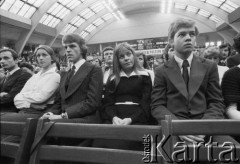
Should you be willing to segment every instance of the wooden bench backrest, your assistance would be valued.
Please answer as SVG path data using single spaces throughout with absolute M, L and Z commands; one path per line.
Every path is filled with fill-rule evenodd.
M 34 151 L 31 157 L 30 162 L 31 164 L 40 163 L 39 161 L 43 160 L 56 161 L 56 160 L 60 161 L 83 162 L 94 162 L 114 164 L 113 163 L 125 164 L 129 163 L 134 164 L 144 163 L 142 161 L 143 155 L 143 151 L 136 151 L 124 150 L 96 148 L 92 147 L 68 146 L 48 145 L 44 144 L 44 139 L 47 137 L 58 137 L 92 139 L 117 139 L 143 142 L 143 136 L 148 135 L 157 136 L 157 135 L 161 137 L 161 126 L 140 126 L 136 125 L 126 126 L 118 126 L 102 124 L 87 124 L 65 123 L 55 123 Z M 37 130 L 36 135 L 40 134 L 41 129 L 48 123 L 40 119 Z
M 1 121 L 1 135 L 8 135 L 17 136 L 21 137 L 20 142 L 21 143 L 15 143 L 4 141 L 1 140 L 1 156 L 3 157 L 7 157 L 14 158 L 14 163 L 17 164 L 25 164 L 29 161 L 30 151 L 34 138 L 37 125 L 37 119 L 27 119 L 27 121 L 25 122 L 13 122 Z
M 162 134 L 167 137 L 168 136 L 190 135 L 205 135 L 212 136 L 216 135 L 220 136 L 227 135 L 240 136 L 240 120 L 232 120 L 228 119 L 224 120 L 172 120 L 170 116 L 166 116 L 165 118 L 166 119 L 161 122 L 162 128 Z M 209 150 L 208 146 L 204 146 L 199 149 L 200 153 L 199 154 L 199 160 L 206 161 L 208 160 Z M 221 152 L 226 151 L 226 147 L 224 147 L 220 145 L 216 146 L 212 154 L 215 158 L 217 155 L 218 157 Z M 170 156 L 172 154 L 174 150 L 172 137 L 170 137 L 168 142 L 167 143 L 166 150 Z M 196 147 L 192 146 L 188 146 L 190 158 L 192 158 L 193 153 L 192 153 Z M 239 145 L 235 145 L 236 154 L 239 154 L 238 158 L 239 156 L 240 158 L 240 147 Z

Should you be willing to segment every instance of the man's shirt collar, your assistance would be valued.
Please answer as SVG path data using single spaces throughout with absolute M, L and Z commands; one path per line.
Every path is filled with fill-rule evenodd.
M 11 75 L 15 72 L 21 68 L 18 67 L 9 72 L 9 75 Z
M 184 60 L 183 60 L 175 55 L 174 54 L 174 58 L 180 68 L 182 68 L 182 65 Z M 187 58 L 189 65 L 190 68 L 191 66 L 193 57 L 193 53 L 191 53 L 191 55 Z
M 75 65 L 75 72 L 79 71 L 77 70 L 87 61 L 84 59 L 82 59 L 80 60 L 74 64 L 71 65 Z

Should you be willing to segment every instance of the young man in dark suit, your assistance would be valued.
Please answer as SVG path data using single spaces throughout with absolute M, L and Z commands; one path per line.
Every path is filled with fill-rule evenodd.
M 60 122 L 95 123 L 97 123 L 100 121 L 98 115 L 98 109 L 101 104 L 101 98 L 103 86 L 103 77 L 102 73 L 101 68 L 93 65 L 85 60 L 86 59 L 87 49 L 86 45 L 85 40 L 76 34 L 68 34 L 63 37 L 62 42 L 66 52 L 69 61 L 72 62 L 72 68 L 67 72 L 63 72 L 61 78 L 59 89 L 57 93 L 57 97 L 54 105 L 41 117 Z
M 224 107 L 223 100 L 220 89 L 218 72 L 216 63 L 210 61 L 195 55 L 194 55 L 193 51 L 198 33 L 198 30 L 193 21 L 185 19 L 178 19 L 171 24 L 169 29 L 168 38 L 174 49 L 174 56 L 165 64 L 157 68 L 155 74 L 155 80 L 152 95 L 152 115 L 158 121 L 159 125 L 166 115 L 171 115 L 172 119 L 177 119 L 181 120 L 190 119 L 223 119 Z M 180 140 L 190 143 L 194 143 L 204 141 L 205 135 L 187 135 L 185 136 L 178 136 Z
M 0 50 L 0 63 L 2 67 L 5 71 L 5 76 L 1 82 L 0 87 L 0 103 L 1 107 L 0 111 L 3 112 L 16 112 L 19 111 L 15 108 L 13 100 L 15 96 L 19 93 L 24 86 L 27 81 L 32 75 L 23 69 L 18 68 L 18 56 L 16 52 L 12 49 L 8 48 L 3 48 L 1 49 Z

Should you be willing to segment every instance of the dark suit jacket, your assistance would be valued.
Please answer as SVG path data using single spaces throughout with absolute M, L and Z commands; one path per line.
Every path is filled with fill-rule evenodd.
M 68 118 L 75 122 L 95 123 L 99 122 L 98 108 L 99 108 L 101 104 L 101 100 L 103 85 L 103 77 L 101 68 L 93 65 L 87 62 L 85 62 L 78 70 L 72 78 L 70 82 L 66 92 L 65 85 L 66 81 L 68 72 L 63 72 L 62 75 L 59 88 L 56 99 L 54 105 L 47 111 L 56 114 L 60 114 L 66 111 Z
M 1 106 L 1 111 L 9 111 L 16 110 L 13 100 L 15 96 L 19 93 L 24 86 L 27 81 L 32 75 L 26 71 L 22 69 L 20 69 L 16 71 L 11 75 L 10 75 L 5 83 L 0 85 L 0 92 L 7 92 L 8 94 L 2 97 L 0 102 Z
M 216 64 L 212 62 L 199 57 L 194 55 L 191 66 L 189 82 L 189 93 L 181 74 L 181 71 L 174 58 L 170 59 L 170 61 L 163 65 L 157 68 L 155 74 L 155 80 L 152 95 L 152 114 L 157 120 L 160 123 L 162 119 L 164 119 L 165 115 L 171 115 L 173 119 L 214 119 L 223 118 L 224 106 L 220 88 L 219 84 L 219 80 L 217 66 Z
M 240 54 L 235 54 L 237 55 L 232 56 L 227 59 L 227 66 L 230 68 L 234 66 L 236 66 L 240 64 Z

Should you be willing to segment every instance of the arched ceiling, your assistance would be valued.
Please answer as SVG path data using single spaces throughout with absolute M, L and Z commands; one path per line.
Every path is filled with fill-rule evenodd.
M 2 0 L 0 4 L 1 20 L 1 38 L 11 38 L 16 40 L 16 49 L 19 53 L 23 50 L 24 46 L 38 36 L 42 39 L 41 44 L 53 45 L 59 42 L 59 41 L 64 34 L 72 32 L 79 34 L 87 40 L 87 41 L 96 40 L 99 33 L 119 22 L 123 22 L 128 19 L 133 18 L 137 15 L 140 17 L 149 13 L 156 14 L 162 14 L 159 16 L 164 17 L 164 14 L 170 15 L 174 18 L 181 17 L 187 17 L 194 20 L 198 23 L 207 27 L 222 36 L 226 41 L 231 42 L 231 38 L 238 32 L 240 32 L 240 0 Z M 158 19 L 158 23 L 162 21 L 162 19 Z M 124 38 L 124 35 L 119 38 Z

